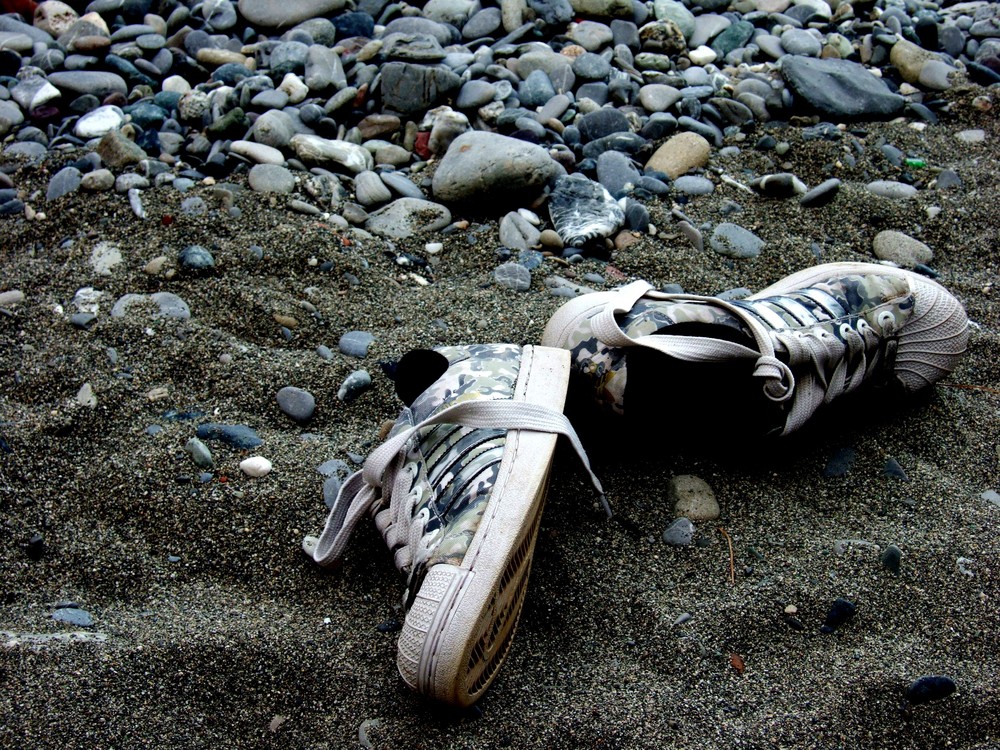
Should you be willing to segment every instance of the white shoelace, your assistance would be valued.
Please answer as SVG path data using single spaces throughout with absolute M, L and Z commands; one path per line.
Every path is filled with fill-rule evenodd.
M 856 328 L 843 321 L 837 329 L 844 341 L 818 326 L 806 329 L 772 330 L 742 307 L 721 299 L 711 298 L 710 304 L 733 314 L 744 324 L 757 345 L 757 349 L 713 337 L 658 334 L 630 337 L 621 328 L 615 316 L 626 313 L 643 297 L 681 302 L 689 301 L 706 302 L 706 297 L 691 295 L 669 295 L 655 291 L 647 281 L 637 281 L 620 288 L 615 299 L 592 319 L 592 330 L 599 340 L 611 346 L 641 346 L 659 351 L 680 360 L 694 362 L 714 362 L 737 359 L 750 359 L 756 362 L 753 375 L 764 380 L 763 390 L 766 397 L 776 403 L 792 399 L 782 434 L 787 434 L 801 427 L 820 405 L 857 388 L 875 372 L 882 358 L 878 356 L 868 358 L 868 346 L 879 342 L 881 337 L 864 319 L 858 319 Z M 878 320 L 885 336 L 893 334 L 894 318 L 887 313 Z M 791 367 L 807 364 L 809 369 L 797 384 Z M 776 356 L 776 345 L 787 355 L 788 365 Z
M 453 405 L 398 433 L 372 452 L 361 469 L 350 476 L 343 485 L 330 511 L 324 529 L 319 537 L 306 537 L 302 544 L 305 552 L 320 565 L 331 566 L 339 561 L 353 532 L 360 520 L 384 502 L 389 487 L 389 506 L 377 512 L 376 524 L 391 549 L 396 549 L 395 564 L 400 570 L 411 565 L 412 551 L 425 531 L 426 519 L 413 516 L 415 499 L 408 491 L 413 479 L 401 470 L 406 461 L 407 445 L 419 430 L 437 424 L 452 424 L 475 428 L 515 429 L 558 434 L 568 438 L 589 476 L 601 503 L 610 518 L 611 512 L 600 483 L 591 469 L 588 457 L 572 425 L 562 413 L 541 405 L 505 400 L 474 400 Z

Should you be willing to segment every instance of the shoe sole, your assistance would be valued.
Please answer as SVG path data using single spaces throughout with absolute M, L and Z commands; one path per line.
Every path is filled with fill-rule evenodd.
M 460 566 L 441 564 L 429 569 L 406 617 L 398 644 L 397 666 L 404 681 L 418 693 L 459 707 L 474 704 L 492 683 L 506 657 L 523 605 L 557 435 L 524 430 L 511 430 L 507 432 L 505 447 L 494 486 L 477 531 Z M 565 401 L 569 372 L 569 353 L 562 349 L 529 346 L 524 348 L 513 400 L 543 405 L 561 412 Z

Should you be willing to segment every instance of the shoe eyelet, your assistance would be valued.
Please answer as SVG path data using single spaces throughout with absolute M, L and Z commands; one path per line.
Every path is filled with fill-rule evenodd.
M 842 339 L 846 339 L 849 335 L 855 331 L 850 324 L 845 322 L 846 323 L 841 323 L 838 330 Z
M 885 331 L 888 332 L 893 330 L 895 326 L 895 318 L 891 312 L 887 310 L 883 310 L 877 316 L 876 321 L 881 328 Z

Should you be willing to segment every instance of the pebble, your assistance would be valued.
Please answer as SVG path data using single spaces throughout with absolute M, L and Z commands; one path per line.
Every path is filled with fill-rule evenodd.
M 49 202 L 54 201 L 74 192 L 80 187 L 82 180 L 82 173 L 76 168 L 71 166 L 67 166 L 58 171 L 50 180 L 48 186 L 45 199 Z
M 215 264 L 214 258 L 208 250 L 199 245 L 191 245 L 184 248 L 178 255 L 178 261 L 182 266 L 191 270 L 199 271 L 214 268 Z
M 828 461 L 823 470 L 823 475 L 828 478 L 841 477 L 846 476 L 852 468 L 857 457 L 856 452 L 851 448 L 845 447 L 837 450 L 834 454 Z
M 251 456 L 240 462 L 239 467 L 242 472 L 250 477 L 258 478 L 263 477 L 270 473 L 272 469 L 272 462 L 266 458 L 261 456 Z
M 236 449 L 252 449 L 264 443 L 253 429 L 246 425 L 214 423 L 204 423 L 197 428 L 197 437 L 201 439 L 218 440 Z
M 930 247 L 905 233 L 893 230 L 883 230 L 874 237 L 872 245 L 875 256 L 881 260 L 890 261 L 903 268 L 912 268 L 919 264 L 929 264 L 933 258 L 933 253 Z
M 939 675 L 927 675 L 917 679 L 908 686 L 905 695 L 905 700 L 911 705 L 917 705 L 945 698 L 957 691 L 957 686 L 953 679 L 947 676 Z
M 839 192 L 841 185 L 841 180 L 834 178 L 830 178 L 804 193 L 799 200 L 799 204 L 804 207 L 810 208 L 819 207 L 827 205 L 834 200 Z
M 710 247 L 718 253 L 729 257 L 741 259 L 757 257 L 764 246 L 765 242 L 745 228 L 735 224 L 724 222 L 716 226 L 709 240 Z
M 308 422 L 313 416 L 315 409 L 315 399 L 311 393 L 303 389 L 292 386 L 287 386 L 282 388 L 276 393 L 276 399 L 281 411 L 300 424 Z
M 693 542 L 696 531 L 695 527 L 691 520 L 687 518 L 681 517 L 672 522 L 663 532 L 662 537 L 664 542 L 670 545 L 679 547 L 690 546 Z
M 766 197 L 782 199 L 789 198 L 799 195 L 804 195 L 807 191 L 806 185 L 796 176 L 790 173 L 780 173 L 765 175 L 753 181 L 752 188 L 758 193 Z
M 547 151 L 539 146 L 495 133 L 479 131 L 470 131 L 458 136 L 451 144 L 433 176 L 432 191 L 435 199 L 447 202 L 467 202 L 473 200 L 503 201 L 516 198 L 520 203 L 527 202 L 564 170 L 550 157 Z
M 668 488 L 668 494 L 674 506 L 674 512 L 677 516 L 685 517 L 694 522 L 717 520 L 720 514 L 720 509 L 714 493 L 708 483 L 699 477 L 692 475 L 678 475 L 671 479 Z
M 55 609 L 51 614 L 52 619 L 58 622 L 79 627 L 89 628 L 94 626 L 94 620 L 91 614 L 85 610 L 74 606 L 72 607 L 60 607 Z
M 853 602 L 843 598 L 839 598 L 835 600 L 827 614 L 823 625 L 821 626 L 820 631 L 827 634 L 832 633 L 848 621 L 853 618 L 856 613 L 857 607 Z
M 901 565 L 902 553 L 899 547 L 893 544 L 889 544 L 881 554 L 880 559 L 882 565 L 896 576 L 900 575 Z
M 994 490 L 988 490 L 981 493 L 980 498 L 1000 508 L 1000 493 Z
M 918 194 L 918 189 L 911 185 L 897 181 L 887 180 L 879 180 L 870 182 L 866 185 L 866 189 L 873 194 L 892 199 L 909 199 L 914 197 Z
M 206 469 L 210 469 L 214 467 L 214 459 L 208 447 L 199 438 L 190 438 L 185 445 L 185 450 L 191 455 L 192 459 L 197 466 Z
M 403 240 L 418 234 L 438 231 L 448 226 L 452 220 L 451 212 L 444 206 L 438 203 L 421 199 L 404 197 L 395 200 L 369 215 L 364 227 L 369 231 L 386 237 Z
M 357 370 L 347 376 L 338 390 L 337 396 L 340 401 L 348 403 L 356 399 L 372 386 L 372 380 L 370 374 L 364 370 Z
M 342 354 L 359 358 L 363 358 L 367 356 L 370 345 L 375 341 L 375 337 L 371 333 L 364 331 L 348 331 L 341 336 L 338 343 L 338 347 Z
M 984 142 L 986 139 L 986 132 L 982 129 L 970 129 L 958 132 L 955 136 L 960 142 L 967 144 L 976 144 Z
M 529 290 L 531 285 L 531 275 L 530 270 L 520 263 L 510 262 L 501 265 L 494 270 L 493 275 L 494 279 L 498 285 L 518 292 L 524 292 Z
M 270 163 L 259 163 L 252 167 L 248 176 L 248 183 L 254 192 L 287 194 L 292 192 L 295 188 L 295 178 L 290 170 L 278 164 Z
M 673 180 L 693 169 L 702 168 L 707 165 L 711 151 L 711 146 L 707 139 L 697 133 L 685 132 L 673 136 L 665 143 L 657 149 L 647 162 L 644 169 L 648 172 L 652 170 L 664 173 Z

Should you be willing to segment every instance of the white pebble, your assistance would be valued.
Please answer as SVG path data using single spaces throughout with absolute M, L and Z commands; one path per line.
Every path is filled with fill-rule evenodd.
M 267 459 L 261 456 L 253 456 L 245 459 L 239 464 L 241 471 L 248 476 L 253 477 L 263 477 L 270 473 L 272 469 L 272 463 Z
M 443 243 L 437 242 L 433 242 L 431 243 L 427 243 L 424 248 L 426 253 L 431 254 L 437 254 L 443 250 Z

